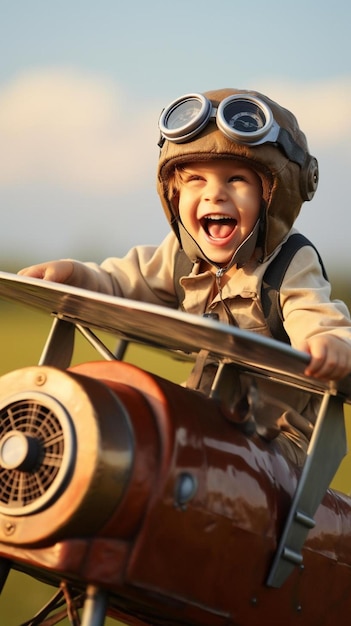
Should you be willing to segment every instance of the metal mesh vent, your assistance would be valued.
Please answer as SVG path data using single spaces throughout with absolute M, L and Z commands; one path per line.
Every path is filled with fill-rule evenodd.
M 40 402 L 35 398 L 16 400 L 0 410 L 0 511 L 13 515 L 26 514 L 43 507 L 48 500 L 48 496 L 52 497 L 53 485 L 56 492 L 67 472 L 67 462 L 64 463 L 65 449 L 65 439 L 67 439 L 67 416 L 60 405 L 50 402 Z M 67 445 L 72 452 L 71 445 Z

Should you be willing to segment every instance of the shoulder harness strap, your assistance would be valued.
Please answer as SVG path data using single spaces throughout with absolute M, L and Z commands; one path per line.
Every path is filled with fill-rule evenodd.
M 279 291 L 286 272 L 293 257 L 300 248 L 308 245 L 313 247 L 317 254 L 325 279 L 328 280 L 327 274 L 321 258 L 317 250 L 310 240 L 300 233 L 293 233 L 282 246 L 278 254 L 270 264 L 267 269 L 263 277 L 261 289 L 261 301 L 264 315 L 271 333 L 274 338 L 287 343 L 291 343 L 283 325 L 283 316 L 280 303 Z M 181 307 L 184 299 L 184 291 L 179 282 L 181 277 L 189 275 L 193 264 L 188 258 L 183 250 L 179 250 L 176 255 L 174 273 L 174 285 L 176 294 Z
M 328 280 L 327 274 L 321 258 L 315 247 L 305 236 L 300 233 L 295 233 L 289 237 L 282 246 L 280 251 L 268 267 L 263 277 L 261 289 L 261 301 L 264 314 L 269 328 L 274 338 L 287 343 L 291 343 L 283 325 L 283 316 L 280 303 L 279 291 L 287 270 L 293 257 L 300 248 L 307 245 L 312 246 L 317 253 L 324 277 Z

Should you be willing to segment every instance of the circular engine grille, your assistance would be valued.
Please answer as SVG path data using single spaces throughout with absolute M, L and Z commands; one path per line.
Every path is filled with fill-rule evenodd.
M 44 508 L 59 490 L 73 462 L 73 433 L 70 421 L 66 413 L 58 402 L 43 394 L 33 394 L 32 398 L 20 398 L 0 409 L 0 511 L 12 515 L 25 515 Z

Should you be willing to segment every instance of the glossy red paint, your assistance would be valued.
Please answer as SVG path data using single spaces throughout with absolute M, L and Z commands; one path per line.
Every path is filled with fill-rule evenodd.
M 93 422 L 102 423 L 106 397 L 112 394 L 122 408 L 115 416 L 111 411 L 105 426 L 107 438 L 114 433 L 113 420 L 129 422 L 132 434 L 132 462 L 122 497 L 108 493 L 108 514 L 100 515 L 96 508 L 95 492 L 104 481 L 94 483 L 86 495 L 84 507 L 74 500 L 76 490 L 70 490 L 76 476 L 52 506 L 34 516 L 43 521 L 40 537 L 34 536 L 27 519 L 13 519 L 20 528 L 19 537 L 6 535 L 7 518 L 0 516 L 0 556 L 15 562 L 17 568 L 56 584 L 63 579 L 79 586 L 95 584 L 109 592 L 109 614 L 131 625 L 151 624 L 221 626 L 277 625 L 282 626 L 341 626 L 348 624 L 351 605 L 351 499 L 329 490 L 316 514 L 316 526 L 310 532 L 303 550 L 303 567 L 297 567 L 280 589 L 267 588 L 266 580 L 299 476 L 298 471 L 281 456 L 273 442 L 268 443 L 255 434 L 249 436 L 229 420 L 215 401 L 125 363 L 115 362 L 83 363 L 60 374 L 68 390 L 84 390 L 95 411 Z M 83 446 L 91 443 L 90 432 L 83 428 L 85 415 L 76 414 L 74 401 L 70 409 Z M 80 474 L 77 484 L 82 485 L 89 470 L 78 458 L 74 472 Z M 62 513 L 61 499 L 68 501 L 75 524 Z M 89 518 L 90 533 L 81 534 L 84 518 Z M 104 401 L 99 403 L 96 396 L 98 389 Z M 57 520 L 57 513 L 62 514 L 61 525 Z M 112 443 L 107 453 L 114 453 Z M 101 471 L 105 470 L 103 453 Z

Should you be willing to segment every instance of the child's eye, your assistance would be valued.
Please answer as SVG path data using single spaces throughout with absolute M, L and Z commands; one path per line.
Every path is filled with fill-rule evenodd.
M 203 177 L 199 175 L 193 174 L 194 175 L 190 175 L 187 177 L 185 182 L 189 182 L 205 180 L 204 179 Z
M 245 180 L 243 176 L 241 175 L 234 175 L 229 178 L 229 182 L 241 182 Z

